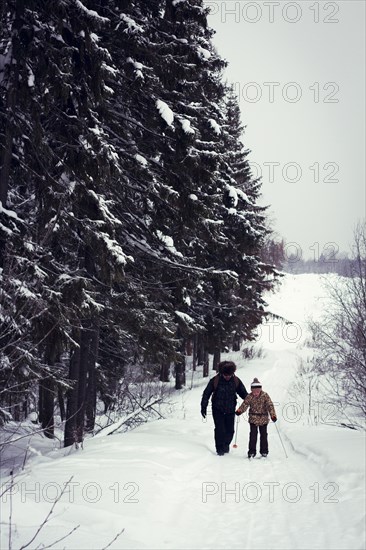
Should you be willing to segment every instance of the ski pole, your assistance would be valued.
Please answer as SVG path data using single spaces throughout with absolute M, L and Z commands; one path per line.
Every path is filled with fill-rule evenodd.
M 235 436 L 235 440 L 233 446 L 233 448 L 237 448 L 238 446 L 236 442 L 237 442 L 238 429 L 239 415 L 237 418 L 236 425 Z
M 286 458 L 288 458 L 288 456 L 285 449 L 282 439 L 280 435 L 280 433 L 277 426 L 277 423 L 275 423 L 275 426 L 277 430 L 278 435 L 282 445 Z

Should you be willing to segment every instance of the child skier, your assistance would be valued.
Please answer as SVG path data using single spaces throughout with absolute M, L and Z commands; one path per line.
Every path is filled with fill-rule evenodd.
M 249 443 L 248 458 L 253 458 L 256 454 L 256 449 L 258 429 L 259 427 L 260 437 L 260 454 L 264 457 L 268 456 L 268 445 L 267 426 L 269 422 L 269 415 L 274 423 L 277 419 L 273 403 L 271 399 L 267 393 L 262 391 L 262 386 L 258 379 L 255 377 L 251 385 L 251 393 L 247 395 L 247 396 L 241 405 L 236 411 L 236 415 L 240 415 L 246 411 L 249 406 L 249 414 L 250 432 Z

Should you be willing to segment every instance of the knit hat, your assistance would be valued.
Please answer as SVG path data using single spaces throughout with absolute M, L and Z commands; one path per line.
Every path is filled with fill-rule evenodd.
M 254 378 L 252 383 L 251 384 L 251 388 L 261 388 L 262 386 L 262 385 L 257 378 Z

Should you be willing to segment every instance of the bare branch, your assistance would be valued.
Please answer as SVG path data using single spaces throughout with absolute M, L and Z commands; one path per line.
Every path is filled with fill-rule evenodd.
M 24 550 L 24 549 L 29 547 L 36 538 L 40 532 L 49 521 L 51 516 L 52 515 L 55 508 L 55 507 L 62 497 L 64 493 L 65 493 L 68 486 L 71 482 L 73 478 L 73 476 L 71 476 L 71 477 L 65 484 L 62 490 L 53 503 L 51 508 L 43 521 L 38 528 L 34 535 L 30 540 L 29 542 L 22 546 L 21 546 L 19 550 Z M 79 527 L 78 525 L 77 527 L 72 530 L 69 534 Z

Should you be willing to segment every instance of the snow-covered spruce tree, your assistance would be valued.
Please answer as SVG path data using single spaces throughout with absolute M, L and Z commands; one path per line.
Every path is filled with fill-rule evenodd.
M 131 223 L 131 233 L 127 239 L 135 261 L 126 271 L 126 281 L 136 273 L 143 286 L 142 299 L 153 306 L 147 309 L 149 323 L 145 323 L 146 314 L 133 298 L 137 308 L 130 304 L 125 319 L 131 326 L 136 313 L 142 331 L 140 341 L 148 354 L 160 348 L 160 360 L 165 361 L 174 358 L 168 348 L 183 349 L 183 345 L 175 342 L 193 329 L 198 320 L 184 315 L 190 288 L 194 289 L 197 285 L 200 273 L 206 270 L 197 268 L 197 252 L 205 248 L 203 240 L 207 235 L 206 223 L 198 214 L 202 208 L 197 208 L 197 215 L 192 209 L 196 198 L 192 193 L 202 184 L 198 179 L 205 173 L 208 179 L 211 168 L 211 152 L 204 153 L 207 158 L 199 159 L 199 154 L 188 150 L 194 139 L 195 131 L 190 126 L 190 120 L 204 118 L 208 109 L 203 105 L 204 93 L 200 91 L 200 84 L 203 47 L 195 42 L 203 39 L 196 19 L 205 21 L 203 8 L 187 4 L 186 13 L 171 21 L 172 11 L 161 2 L 131 2 L 120 14 L 116 26 L 119 32 L 110 36 L 108 49 L 114 52 L 119 72 L 127 77 L 119 80 L 119 88 L 115 90 L 113 109 L 115 121 L 110 123 L 115 134 L 120 132 L 118 126 L 124 123 L 129 130 L 129 144 L 134 144 L 134 150 L 121 143 L 129 163 L 126 179 L 125 198 L 131 205 L 127 215 Z M 158 339 L 152 337 L 155 331 L 147 330 L 149 324 L 159 329 Z M 175 320 L 176 329 L 167 331 L 167 324 Z M 194 98 L 202 102 L 202 116 L 198 104 L 194 105 Z M 195 250 L 193 240 L 202 244 Z M 173 99 L 175 112 L 169 108 Z M 172 65 L 167 68 L 165 59 Z M 205 56 L 209 56 L 208 50 L 204 50 Z M 181 89 L 179 95 L 174 88 Z M 192 44 L 185 37 L 186 33 Z
M 149 354 L 168 348 L 174 351 L 174 346 L 164 343 L 174 335 L 174 330 L 169 331 L 169 316 L 150 307 L 146 296 L 155 294 L 160 277 L 152 269 L 145 281 L 141 276 L 146 270 L 144 258 L 157 255 L 147 241 L 161 242 L 148 229 L 142 214 L 146 184 L 152 181 L 142 166 L 130 131 L 140 124 L 131 119 L 124 129 L 107 99 L 114 90 L 103 83 L 103 75 L 114 81 L 115 72 L 106 49 L 98 46 L 98 34 L 92 33 L 110 22 L 78 2 L 65 3 L 56 11 L 49 10 L 49 4 L 33 2 L 27 9 L 27 19 L 16 23 L 24 28 L 37 29 L 37 36 L 27 44 L 24 66 L 33 68 L 31 83 L 23 97 L 18 93 L 17 109 L 25 114 L 21 120 L 19 134 L 28 136 L 29 149 L 25 150 L 21 173 L 33 202 L 26 217 L 31 239 L 32 258 L 36 258 L 38 266 L 36 286 L 41 286 L 41 295 L 37 296 L 42 312 L 32 325 L 34 344 L 39 334 L 38 365 L 33 371 L 36 379 L 42 377 L 39 403 L 42 422 L 52 435 L 54 391 L 57 382 L 55 364 L 70 358 L 66 443 L 82 438 L 85 406 L 89 412 L 88 423 L 92 427 L 96 388 L 95 365 L 99 329 L 115 330 L 117 350 L 121 340 L 131 359 L 138 348 L 143 351 L 150 339 Z M 126 257 L 118 242 L 137 253 L 136 267 L 127 278 L 122 275 Z M 31 111 L 36 124 L 22 129 L 22 122 Z M 18 256 L 26 258 L 19 241 Z M 139 189 L 135 184 L 139 176 L 144 185 Z M 100 7 L 89 1 L 89 8 Z M 154 302 L 163 298 L 160 292 Z M 127 114 L 124 107 L 118 113 Z
M 219 221 L 213 213 L 218 201 L 222 202 L 223 191 L 217 189 L 218 143 L 218 124 L 214 121 L 221 116 L 218 105 L 224 94 L 224 88 L 221 81 L 221 73 L 224 63 L 215 52 L 210 41 L 212 33 L 207 27 L 206 14 L 202 2 L 186 2 L 178 3 L 169 1 L 160 4 L 161 10 L 152 22 L 146 24 L 136 12 L 125 16 L 125 34 L 135 37 L 136 47 L 128 58 L 131 76 L 138 83 L 132 91 L 136 98 L 138 107 L 134 116 L 146 127 L 154 131 L 154 138 L 142 130 L 137 142 L 143 158 L 148 159 L 155 173 L 154 184 L 147 207 L 150 229 L 161 238 L 161 247 L 170 258 L 170 262 L 166 264 L 163 274 L 164 288 L 170 288 L 173 300 L 170 305 L 176 313 L 179 321 L 178 339 L 182 339 L 196 330 L 205 330 L 205 316 L 215 304 L 203 290 L 206 284 L 211 288 L 211 280 L 229 276 L 215 270 L 216 257 L 206 252 L 210 242 L 215 243 L 220 236 Z M 181 360 L 176 369 L 178 388 L 184 378 Z M 207 302 L 203 308 L 194 297 L 198 293 L 201 304 Z M 179 277 L 179 286 L 175 283 Z
M 113 63 L 107 50 L 99 44 L 97 32 L 110 25 L 110 20 L 98 14 L 90 2 L 90 10 L 79 2 L 72 2 L 60 22 L 67 48 L 61 48 L 65 54 L 70 82 L 63 83 L 64 96 L 59 98 L 57 103 L 60 116 L 49 122 L 55 130 L 52 148 L 60 158 L 63 170 L 60 176 L 67 188 L 69 197 L 57 219 L 57 230 L 53 235 L 65 247 L 60 253 L 65 253 L 62 263 L 68 269 L 58 279 L 73 328 L 69 336 L 71 344 L 66 350 L 70 355 L 69 379 L 71 386 L 68 391 L 65 432 L 65 445 L 82 440 L 86 415 L 88 430 L 94 427 L 97 385 L 96 361 L 98 356 L 100 328 L 110 325 L 110 291 L 113 284 L 123 279 L 123 269 L 128 259 L 121 247 L 119 232 L 122 221 L 113 214 L 114 204 L 113 183 L 120 175 L 119 157 L 114 144 L 104 132 L 105 118 L 105 107 L 110 91 L 106 83 L 114 72 Z M 62 138 L 59 133 L 62 129 L 62 124 L 66 124 L 69 130 L 68 135 Z
M 237 284 L 237 273 L 228 271 L 223 261 L 217 270 L 220 245 L 226 250 L 227 239 L 222 229 L 227 210 L 224 204 L 227 183 L 221 174 L 223 144 L 219 122 L 224 120 L 226 108 L 219 106 L 226 94 L 220 74 L 224 64 L 212 47 L 210 40 L 212 33 L 207 27 L 206 13 L 201 2 L 109 2 L 100 7 L 99 13 L 112 17 L 112 32 L 101 29 L 102 41 L 112 56 L 118 74 L 108 85 L 114 91 L 108 102 L 108 123 L 102 130 L 115 140 L 119 153 L 123 154 L 121 180 L 114 188 L 114 200 L 123 193 L 123 210 L 129 233 L 122 240 L 135 261 L 126 267 L 126 276 L 120 286 L 122 299 L 115 301 L 114 310 L 118 312 L 121 334 L 135 335 L 137 346 L 145 356 L 154 357 L 164 363 L 174 357 L 174 350 L 183 350 L 183 343 L 177 346 L 172 337 L 175 317 L 175 339 L 181 340 L 198 330 L 212 333 L 212 341 L 216 338 L 211 327 L 212 311 L 216 309 L 218 299 L 214 287 Z M 177 371 L 177 388 L 183 378 L 180 366 Z M 225 327 L 220 320 L 220 330 L 225 333 Z M 228 329 L 228 320 L 233 314 L 229 311 L 226 320 Z
M 24 234 L 11 251 L 12 257 L 22 258 L 22 266 L 26 261 L 28 248 L 32 253 L 29 263 L 30 273 L 23 269 L 25 286 L 31 281 L 39 291 L 38 300 L 40 311 L 26 328 L 33 334 L 33 346 L 38 350 L 37 365 L 33 370 L 35 377 L 42 378 L 40 398 L 42 424 L 52 436 L 53 404 L 57 381 L 55 363 L 71 354 L 69 381 L 67 442 L 82 438 L 86 395 L 95 397 L 95 388 L 86 386 L 92 383 L 98 345 L 99 317 L 103 304 L 100 297 L 110 279 L 121 276 L 127 258 L 114 238 L 115 226 L 120 222 L 111 214 L 106 197 L 116 155 L 113 146 L 98 135 L 104 93 L 103 75 L 109 72 L 107 52 L 98 46 L 95 30 L 108 23 L 107 19 L 84 7 L 82 3 L 71 1 L 56 6 L 49 2 L 30 2 L 20 15 L 9 7 L 7 14 L 10 26 L 19 27 L 28 40 L 18 63 L 24 70 L 23 78 L 17 81 L 13 135 L 19 134 L 19 146 L 14 137 L 12 145 L 13 164 L 8 183 L 8 197 L 12 210 L 23 213 Z M 6 63 L 4 71 L 4 88 L 10 87 L 17 62 Z M 9 58 L 14 47 L 11 41 L 5 56 Z M 5 259 L 4 269 L 10 262 L 10 252 Z M 13 292 L 14 303 L 18 302 L 18 294 Z M 23 361 L 29 364 L 29 356 L 23 355 Z M 17 32 L 13 31 L 13 42 L 17 41 Z M 24 182 L 24 191 L 18 182 Z M 29 210 L 21 207 L 24 202 Z
M 232 337 L 236 336 L 236 340 L 251 339 L 255 328 L 261 320 L 263 313 L 263 302 L 261 295 L 264 290 L 270 287 L 276 274 L 271 266 L 262 262 L 259 256 L 267 231 L 264 225 L 264 209 L 256 204 L 259 194 L 260 182 L 253 180 L 246 157 L 248 152 L 244 150 L 241 140 L 242 132 L 238 106 L 234 97 L 229 91 L 225 107 L 218 113 L 216 108 L 215 118 L 209 119 L 210 126 L 214 128 L 216 136 L 202 134 L 207 140 L 201 139 L 199 145 L 205 147 L 204 156 L 212 147 L 212 156 L 216 158 L 217 162 L 206 182 L 200 178 L 204 190 L 212 193 L 211 213 L 205 220 L 211 231 L 214 223 L 216 232 L 213 239 L 204 239 L 204 249 L 197 256 L 198 265 L 208 259 L 211 264 L 220 269 L 228 269 L 238 275 L 237 279 L 210 277 L 201 281 L 205 292 L 200 297 L 200 304 L 204 304 L 206 311 L 204 315 L 210 352 L 225 344 L 232 345 Z M 206 166 L 200 157 L 200 167 Z
M 226 295 L 225 303 L 229 306 L 229 317 L 225 332 L 227 345 L 238 347 L 242 341 L 252 340 L 254 330 L 261 321 L 264 314 L 264 304 L 262 292 L 271 288 L 280 275 L 271 264 L 262 260 L 262 250 L 270 231 L 266 222 L 266 207 L 262 207 L 257 204 L 261 185 L 260 181 L 253 178 L 247 158 L 250 151 L 245 149 L 243 145 L 244 128 L 241 122 L 239 106 L 233 90 L 229 87 L 225 100 L 225 122 L 222 128 L 222 149 L 220 171 L 220 178 L 225 189 L 223 205 L 225 210 L 223 231 L 227 240 L 227 246 L 218 256 L 227 268 L 234 270 L 238 273 L 238 285 Z
M 124 218 L 118 232 L 124 248 L 135 260 L 126 267 L 124 279 L 114 288 L 112 331 L 115 338 L 103 337 L 101 353 L 110 363 L 111 385 L 114 377 L 112 365 L 118 368 L 118 357 L 124 349 L 124 361 L 136 362 L 147 361 L 165 365 L 175 358 L 177 346 L 175 339 L 176 326 L 174 312 L 171 305 L 172 281 L 178 279 L 180 268 L 173 253 L 166 247 L 161 235 L 152 222 L 152 212 L 156 215 L 165 199 L 160 196 L 165 176 L 165 171 L 158 159 L 166 145 L 164 137 L 155 123 L 159 116 L 152 97 L 157 96 L 156 88 L 161 89 L 161 84 L 151 69 L 136 60 L 151 55 L 151 37 L 154 33 L 154 19 L 159 17 L 159 5 L 155 2 L 110 2 L 104 4 L 98 13 L 107 13 L 111 18 L 111 29 L 100 34 L 102 42 L 111 54 L 116 70 L 108 85 L 112 93 L 105 106 L 105 117 L 103 132 L 114 142 L 120 158 L 120 175 L 112 183 L 116 217 Z M 173 275 L 167 277 L 167 271 L 172 270 Z M 113 338 L 115 350 L 111 348 Z
M 37 170 L 37 162 L 33 155 L 41 134 L 34 116 L 37 110 L 37 101 L 33 94 L 34 76 L 29 58 L 29 48 L 34 38 L 35 28 L 31 10 L 27 10 L 24 2 L 3 2 L 0 7 L 1 25 L 0 36 L 0 117 L 2 130 L 0 134 L 0 266 L 1 285 L 0 316 L 1 325 L 0 346 L 0 404 L 17 419 L 21 419 L 27 412 L 27 393 L 39 374 L 41 366 L 32 332 L 32 321 L 47 308 L 36 284 L 43 274 L 36 261 L 38 251 L 35 236 L 37 230 L 34 215 L 36 202 L 34 180 L 41 177 Z
M 7 295 L 9 305 L 15 304 L 11 322 L 18 311 L 19 296 L 38 306 L 32 319 L 25 317 L 33 353 L 33 379 L 41 378 L 40 399 L 42 424 L 52 436 L 54 396 L 68 387 L 65 444 L 82 440 L 86 415 L 88 429 L 93 427 L 97 389 L 103 391 L 107 402 L 114 384 L 127 363 L 156 363 L 165 366 L 176 360 L 176 388 L 184 384 L 184 341 L 195 333 L 203 334 L 205 354 L 219 338 L 237 328 L 238 314 L 261 308 L 248 294 L 257 263 L 241 287 L 239 279 L 238 250 L 253 257 L 256 247 L 249 248 L 245 225 L 233 232 L 231 220 L 237 217 L 225 203 L 227 192 L 235 187 L 227 159 L 235 140 L 231 142 L 225 129 L 226 109 L 221 73 L 224 64 L 212 46 L 202 1 L 83 2 L 69 0 L 50 10 L 50 2 L 30 2 L 19 18 L 9 9 L 9 22 L 30 33 L 22 59 L 24 78 L 15 80 L 15 112 L 24 114 L 6 120 L 16 122 L 10 133 L 12 150 L 19 144 L 8 182 L 11 211 L 22 213 L 23 222 L 10 213 L 7 227 L 23 228 L 22 238 L 15 239 L 15 228 L 8 241 L 13 248 L 12 257 L 21 258 L 27 292 L 19 293 L 15 284 Z M 5 62 L 7 87 L 18 64 Z M 247 323 L 245 337 L 260 319 L 260 313 Z M 8 32 L 3 43 L 9 44 L 8 35 L 17 38 L 17 32 Z M 30 354 L 19 354 L 28 366 Z M 25 330 L 18 330 L 19 338 L 26 341 Z M 5 253 L 6 266 L 10 265 L 10 254 Z M 23 82 L 24 95 L 19 93 L 19 82 Z M 255 287 L 255 297 L 265 285 Z M 1 96 L 4 106 L 9 93 Z M 24 189 L 16 182 L 25 181 Z
M 174 23 L 175 36 L 187 41 L 192 56 L 187 58 L 187 72 L 183 75 L 178 71 L 178 76 L 174 79 L 174 67 L 168 72 L 172 112 L 188 118 L 190 127 L 195 133 L 189 132 L 190 144 L 186 138 L 180 142 L 181 157 L 170 173 L 179 174 L 179 183 L 183 183 L 184 191 L 176 187 L 181 199 L 182 222 L 177 228 L 174 242 L 179 243 L 179 250 L 183 250 L 184 244 L 189 243 L 187 254 L 193 250 L 196 264 L 206 269 L 205 277 L 201 278 L 198 293 L 196 285 L 191 293 L 189 311 L 195 319 L 203 320 L 206 328 L 206 344 L 219 362 L 219 350 L 226 345 L 233 346 L 233 335 L 239 341 L 252 339 L 255 328 L 261 321 L 264 313 L 262 293 L 272 286 L 274 280 L 278 275 L 271 265 L 261 262 L 260 253 L 268 231 L 265 226 L 265 209 L 256 205 L 260 192 L 260 181 L 253 179 L 247 159 L 248 152 L 244 148 L 242 142 L 243 132 L 237 100 L 232 91 L 223 86 L 221 72 L 224 64 L 215 51 L 210 40 L 212 33 L 207 27 L 206 15 L 201 2 L 168 3 L 170 18 Z M 186 21 L 190 21 L 193 27 L 187 29 Z M 173 187 L 176 181 L 171 177 Z M 194 200 L 193 208 L 190 199 Z

